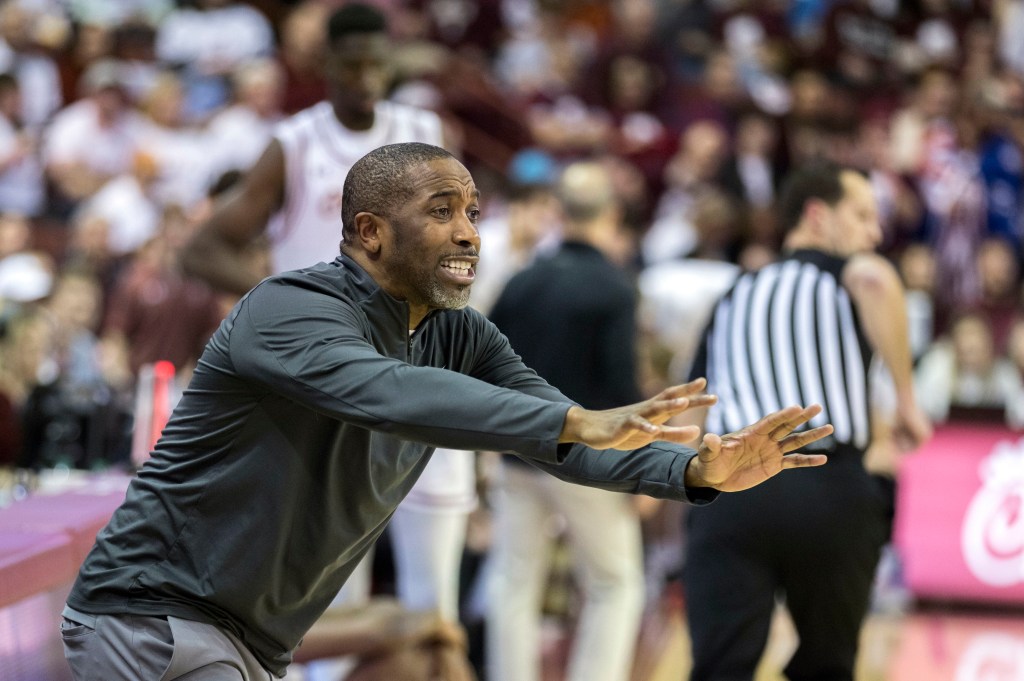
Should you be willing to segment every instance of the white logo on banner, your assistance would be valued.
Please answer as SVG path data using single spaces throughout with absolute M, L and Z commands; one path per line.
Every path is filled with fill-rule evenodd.
M 1003 633 L 984 633 L 973 638 L 960 658 L 955 677 L 956 681 L 1024 681 L 1024 639 Z
M 991 586 L 1005 587 L 1024 582 L 1024 438 L 1016 443 L 1002 442 L 980 463 L 979 470 L 983 482 L 968 507 L 962 529 L 961 542 L 964 558 L 970 570 L 981 581 Z

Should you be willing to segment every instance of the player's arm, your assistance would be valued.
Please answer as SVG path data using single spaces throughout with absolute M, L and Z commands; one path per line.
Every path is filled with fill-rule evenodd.
M 371 657 L 394 653 L 403 649 L 429 644 L 449 646 L 464 653 L 466 646 L 465 634 L 459 625 L 447 622 L 437 612 L 408 610 L 395 601 L 384 598 L 375 598 L 362 607 L 346 610 L 328 610 L 305 635 L 294 656 L 297 662 L 348 655 Z
M 268 221 L 283 203 L 285 168 L 284 154 L 280 143 L 274 139 L 237 187 L 233 189 L 219 202 L 210 218 L 200 226 L 182 254 L 182 263 L 187 273 L 204 280 L 216 288 L 241 295 L 257 284 L 263 275 L 252 268 L 246 250 L 256 238 L 265 232 Z
M 932 428 L 917 405 L 913 387 L 913 362 L 910 348 L 904 289 L 895 268 L 883 257 L 873 254 L 858 254 L 849 260 L 842 273 L 843 285 L 850 294 L 869 344 L 888 368 L 895 387 L 897 402 L 897 417 L 893 434 L 902 449 L 913 448 L 929 437 Z

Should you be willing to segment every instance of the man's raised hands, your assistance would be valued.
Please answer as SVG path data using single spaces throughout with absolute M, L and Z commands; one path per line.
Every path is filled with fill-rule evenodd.
M 828 459 L 820 454 L 794 454 L 790 453 L 831 434 L 834 428 L 829 424 L 798 433 L 792 432 L 821 412 L 820 404 L 807 407 L 792 406 L 768 415 L 755 423 L 737 432 L 720 436 L 712 433 L 705 434 L 698 448 L 698 455 L 690 461 L 685 478 L 686 487 L 709 487 L 728 492 L 744 490 L 761 483 L 785 469 L 823 465 Z
M 792 406 L 770 414 L 737 432 L 724 435 L 705 434 L 698 448 L 698 456 L 692 459 L 687 467 L 685 483 L 689 487 L 709 487 L 724 491 L 739 491 L 755 486 L 785 469 L 823 465 L 827 460 L 825 456 L 790 453 L 833 433 L 832 425 L 826 425 L 798 433 L 793 431 L 821 412 L 819 404 L 806 407 Z M 717 397 L 703 393 L 707 381 L 702 378 L 686 384 L 668 388 L 648 400 L 613 409 L 596 411 L 574 406 L 567 413 L 559 442 L 578 442 L 597 449 L 633 450 L 660 440 L 686 444 L 701 435 L 699 426 L 666 426 L 669 419 L 689 409 L 714 405 Z
M 672 427 L 664 425 L 670 418 L 691 408 L 709 406 L 717 400 L 716 396 L 702 394 L 707 382 L 702 378 L 686 384 L 667 388 L 648 400 L 617 408 L 597 411 L 574 407 L 570 408 L 566 416 L 559 442 L 578 442 L 597 449 L 611 449 L 632 450 L 659 440 L 675 442 L 680 444 L 692 441 L 701 434 L 697 426 Z

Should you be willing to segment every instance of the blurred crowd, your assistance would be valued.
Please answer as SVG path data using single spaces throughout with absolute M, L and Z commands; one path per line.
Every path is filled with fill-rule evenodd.
M 771 262 L 780 244 L 772 203 L 786 169 L 823 155 L 868 172 L 880 203 L 885 253 L 897 263 L 909 292 L 913 346 L 926 408 L 940 422 L 958 407 L 1003 409 L 1011 425 L 1024 425 L 1019 409 L 1024 356 L 1021 286 L 1024 107 L 1024 3 L 1013 0 L 802 0 L 379 0 L 399 45 L 393 99 L 438 111 L 449 139 L 481 185 L 491 221 L 475 303 L 485 311 L 509 275 L 559 233 L 549 190 L 559 168 L 576 159 L 599 159 L 612 169 L 625 217 L 620 260 L 635 276 L 643 300 L 644 374 L 649 391 L 684 374 L 708 305 L 738 270 Z M 184 377 L 232 299 L 182 275 L 176 256 L 216 199 L 260 156 L 278 120 L 325 98 L 321 68 L 326 18 L 339 1 L 7 0 L 0 5 L 0 325 L 0 461 L 28 466 L 102 466 L 124 461 L 130 437 L 134 382 L 141 366 L 169 359 Z M 265 255 L 255 248 L 252 267 L 266 267 Z
M 866 171 L 879 199 L 885 238 L 881 250 L 897 263 L 909 293 L 912 343 L 925 405 L 939 422 L 960 407 L 1004 411 L 1010 425 L 1024 426 L 1022 287 L 1024 96 L 1024 3 L 1014 0 L 800 0 L 379 0 L 396 37 L 394 99 L 438 112 L 448 139 L 482 187 L 486 214 L 503 227 L 484 230 L 484 260 L 473 303 L 486 310 L 509 274 L 559 235 L 549 189 L 559 169 L 574 160 L 597 159 L 611 168 L 625 216 L 619 259 L 633 274 L 643 301 L 643 368 L 648 391 L 684 375 L 707 306 L 738 271 L 772 261 L 780 244 L 772 207 L 785 169 L 824 156 Z M 59 463 L 88 468 L 125 461 L 135 382 L 139 369 L 159 359 L 171 360 L 183 378 L 232 300 L 183 275 L 176 256 L 221 194 L 259 157 L 277 122 L 326 96 L 321 70 L 326 19 L 337 1 L 5 0 L 0 6 L 0 416 L 0 460 L 35 467 Z M 257 247 L 252 266 L 265 267 L 265 254 Z
M 374 0 L 387 14 L 398 45 L 393 99 L 438 112 L 448 139 L 484 192 L 483 259 L 472 303 L 486 311 L 512 273 L 559 239 L 552 187 L 560 168 L 577 159 L 596 159 L 611 170 L 624 218 L 617 259 L 632 275 L 641 299 L 641 364 L 645 393 L 685 376 L 709 307 L 739 271 L 775 260 L 781 242 L 774 213 L 775 194 L 787 169 L 821 156 L 864 170 L 876 191 L 884 236 L 880 250 L 896 264 L 906 285 L 920 401 L 940 423 L 963 409 L 992 414 L 1015 428 L 1024 425 L 1024 0 Z M 171 361 L 184 382 L 209 336 L 235 299 L 183 274 L 177 256 L 218 199 L 258 157 L 281 119 L 325 98 L 322 65 L 326 18 L 341 0 L 4 0 L 0 5 L 0 466 L 101 468 L 129 462 L 137 375 L 156 360 Z M 264 248 L 252 251 L 252 268 L 270 272 Z
M 438 111 L 447 136 L 484 190 L 485 213 L 504 226 L 487 235 L 476 302 L 484 310 L 510 274 L 540 246 L 557 240 L 558 220 L 546 207 L 557 170 L 573 159 L 599 159 L 612 169 L 625 217 L 620 260 L 635 275 L 643 301 L 644 373 L 649 391 L 684 374 L 708 304 L 741 268 L 753 268 L 775 259 L 779 243 L 772 203 L 786 168 L 822 155 L 868 172 L 881 206 L 885 254 L 897 263 L 909 291 L 912 337 L 924 404 L 940 422 L 959 407 L 1005 410 L 1010 425 L 1024 425 L 1020 396 L 1024 356 L 1021 289 L 1024 114 L 1024 3 L 1014 0 L 759 0 L 379 0 L 399 45 L 393 99 Z M 163 358 L 185 375 L 231 300 L 182 275 L 176 256 L 216 199 L 261 154 L 278 120 L 325 98 L 321 68 L 326 18 L 339 1 L 7 0 L 0 5 L 0 433 L 0 462 L 97 467 L 124 461 L 130 435 L 133 384 L 140 367 Z M 265 255 L 256 248 L 252 267 L 266 267 Z

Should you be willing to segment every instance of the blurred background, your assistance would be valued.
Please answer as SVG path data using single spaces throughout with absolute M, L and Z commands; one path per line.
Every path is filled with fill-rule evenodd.
M 483 193 L 482 260 L 474 303 L 485 312 L 517 264 L 559 239 L 559 221 L 550 190 L 562 167 L 578 159 L 596 159 L 610 168 L 625 217 L 616 258 L 636 284 L 640 302 L 639 372 L 647 395 L 685 376 L 709 308 L 738 271 L 773 262 L 781 243 L 772 209 L 782 176 L 802 161 L 825 156 L 867 172 L 878 199 L 884 238 L 880 251 L 895 263 L 906 285 L 919 399 L 939 427 L 929 446 L 893 465 L 899 484 L 895 540 L 883 561 L 861 657 L 861 679 L 1024 680 L 1024 167 L 1024 0 L 375 0 L 389 18 L 398 69 L 388 98 L 438 112 L 451 148 L 463 159 Z M 183 385 L 210 334 L 236 299 L 184 275 L 176 257 L 216 202 L 261 154 L 279 120 L 326 98 L 322 73 L 326 18 L 343 3 L 326 0 L 5 0 L 0 3 L 0 533 L 0 679 L 64 679 L 55 619 L 74 571 Z M 648 604 L 632 679 L 683 679 L 688 664 L 679 587 L 681 508 L 663 505 L 644 519 Z M 558 680 L 578 609 L 571 568 L 554 562 L 545 609 L 545 670 Z M 474 516 L 465 565 L 464 621 L 472 636 L 483 624 L 476 577 L 490 547 L 487 484 L 493 460 L 477 460 L 482 503 Z M 763 667 L 764 679 L 778 679 L 793 637 L 781 611 Z M 389 590 L 387 552 L 382 550 L 377 589 Z M 268 268 L 265 248 L 252 249 L 253 268 Z

